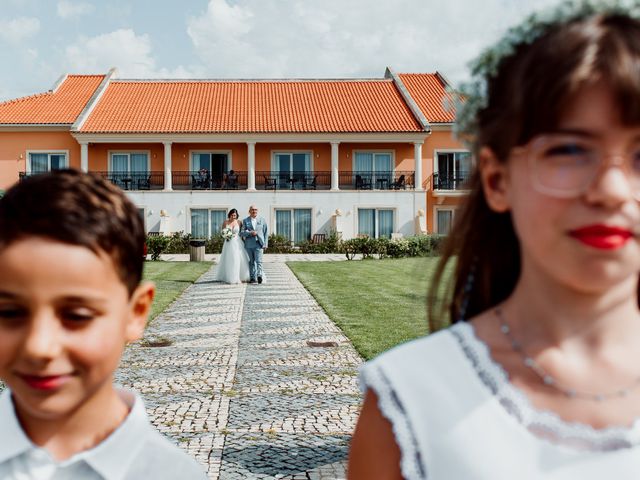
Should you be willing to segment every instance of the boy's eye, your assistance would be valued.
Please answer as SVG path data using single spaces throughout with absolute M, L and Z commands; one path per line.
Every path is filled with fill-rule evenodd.
M 5 323 L 16 323 L 25 317 L 27 313 L 26 310 L 18 307 L 0 306 L 0 322 Z
M 79 309 L 64 310 L 61 314 L 62 318 L 66 321 L 79 324 L 88 322 L 92 320 L 97 314 L 92 310 L 84 308 L 77 308 Z

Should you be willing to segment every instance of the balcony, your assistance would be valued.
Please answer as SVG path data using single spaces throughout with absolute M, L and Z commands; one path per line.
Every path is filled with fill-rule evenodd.
M 432 177 L 432 187 L 434 191 L 464 192 L 468 190 L 468 182 L 471 176 L 471 172 L 461 171 L 454 174 L 446 174 L 434 173 Z
M 411 190 L 415 189 L 415 172 L 411 171 L 379 171 L 375 172 L 371 171 L 362 171 L 356 172 L 350 171 L 348 172 L 339 172 L 339 189 L 344 190 Z
M 247 172 L 234 171 L 234 174 L 226 173 L 219 175 L 197 171 L 172 171 L 172 186 L 174 190 L 247 190 L 247 182 L 248 176 Z
M 96 174 L 125 190 L 162 190 L 164 187 L 164 173 L 160 171 L 140 172 L 142 171 L 123 172 L 91 171 Z
M 256 188 L 267 190 L 328 190 L 331 186 L 331 173 L 324 171 L 297 171 L 292 173 L 272 171 L 256 171 Z
M 415 190 L 414 180 L 416 174 L 412 171 L 358 171 L 339 171 L 338 176 L 339 190 Z M 303 171 L 288 173 L 273 171 L 257 171 L 255 177 L 255 187 L 259 190 L 278 190 L 282 191 L 303 190 L 329 190 L 331 186 L 331 171 Z M 248 186 L 248 172 L 237 172 L 218 175 L 195 171 L 171 171 L 172 189 L 193 191 L 200 190 L 246 190 Z M 91 171 L 127 191 L 163 190 L 165 186 L 164 171 L 136 172 L 123 172 Z M 19 172 L 19 180 L 36 173 Z M 438 175 L 434 174 L 434 182 Z

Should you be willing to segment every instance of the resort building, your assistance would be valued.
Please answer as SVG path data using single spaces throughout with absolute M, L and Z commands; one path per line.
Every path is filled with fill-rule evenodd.
M 50 91 L 0 103 L 0 191 L 26 176 L 68 166 L 99 174 L 123 188 L 139 208 L 148 232 L 170 233 L 182 230 L 200 238 L 218 232 L 229 208 L 237 208 L 243 217 L 252 203 L 269 222 L 270 231 L 298 242 L 335 229 L 344 239 L 362 235 L 373 237 L 407 236 L 422 233 L 447 233 L 471 167 L 471 154 L 451 135 L 455 114 L 446 90 L 447 82 L 440 74 L 397 74 L 388 68 L 383 78 L 366 79 L 200 80 L 121 79 L 113 68 L 105 75 L 64 75 Z

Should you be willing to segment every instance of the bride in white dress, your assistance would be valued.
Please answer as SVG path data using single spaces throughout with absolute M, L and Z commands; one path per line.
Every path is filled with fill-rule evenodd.
M 231 229 L 232 233 L 232 237 L 224 242 L 221 254 L 214 278 L 217 281 L 233 284 L 249 281 L 249 259 L 242 240 L 239 235 L 241 225 L 238 219 L 238 213 L 236 209 L 231 209 L 226 220 L 223 224 L 222 229 L 227 228 Z

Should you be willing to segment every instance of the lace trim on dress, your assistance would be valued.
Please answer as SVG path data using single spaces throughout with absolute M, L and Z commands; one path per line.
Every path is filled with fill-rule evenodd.
M 388 379 L 380 369 L 374 366 L 360 372 L 362 383 L 375 392 L 378 398 L 378 406 L 383 416 L 391 422 L 395 439 L 401 453 L 400 467 L 403 478 L 407 480 L 427 480 L 427 474 L 417 444 L 416 438 L 404 407 Z
M 467 322 L 459 322 L 448 330 L 457 340 L 462 350 L 473 366 L 480 379 L 496 398 L 505 410 L 537 437 L 578 450 L 586 451 L 603 452 L 629 448 L 640 444 L 640 418 L 630 427 L 611 427 L 604 429 L 597 429 L 587 424 L 563 421 L 556 413 L 545 410 L 537 410 L 530 402 L 527 396 L 510 382 L 507 373 L 500 364 L 496 363 L 491 356 L 488 346 L 476 336 L 472 325 Z

